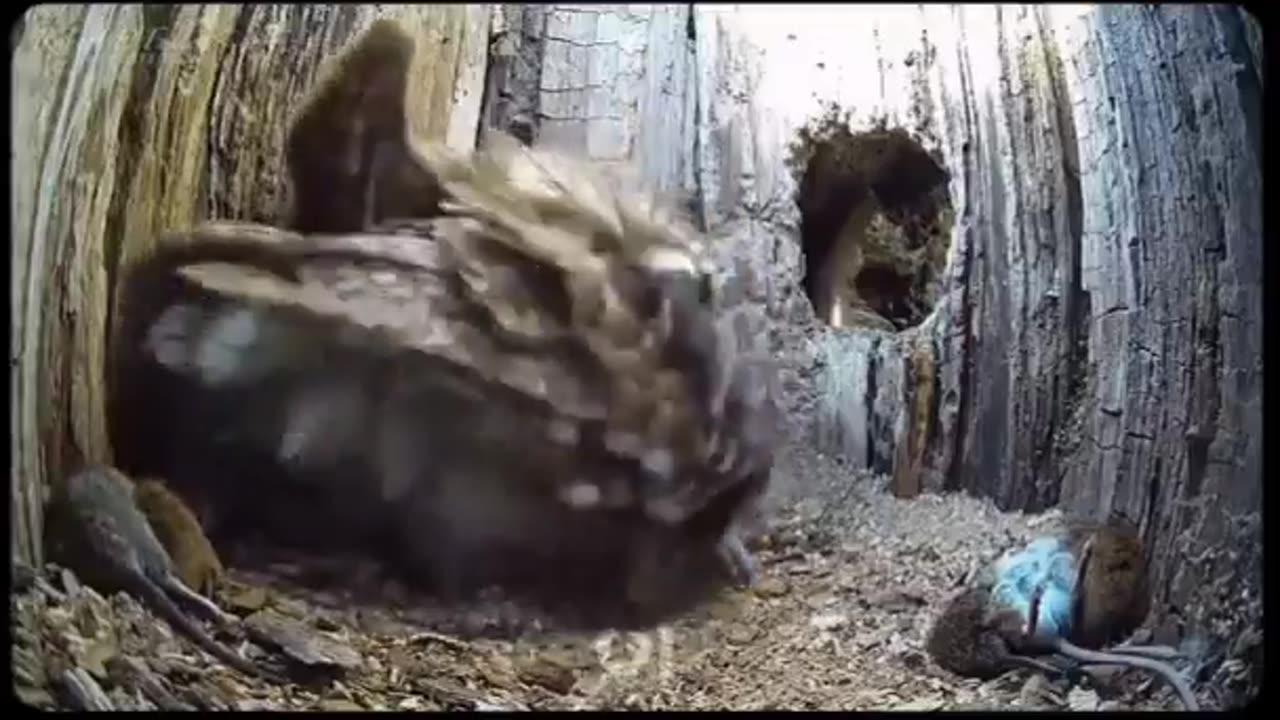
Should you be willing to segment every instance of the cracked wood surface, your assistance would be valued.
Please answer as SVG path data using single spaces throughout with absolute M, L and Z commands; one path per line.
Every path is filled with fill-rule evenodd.
M 899 486 L 965 490 L 992 497 L 1005 509 L 1039 510 L 1055 504 L 1086 514 L 1121 509 L 1141 520 L 1152 547 L 1162 632 L 1175 634 L 1169 608 L 1177 607 L 1188 625 L 1230 635 L 1229 626 L 1261 614 L 1261 178 L 1260 153 L 1261 51 L 1252 19 L 1233 8 L 1069 8 L 942 6 L 833 10 L 819 18 L 762 6 L 734 13 L 718 8 L 696 11 L 699 69 L 708 93 L 700 98 L 701 136 L 711 137 L 699 188 L 713 221 L 729 227 L 746 214 L 767 288 L 795 293 L 785 282 L 799 274 L 769 246 L 778 235 L 794 238 L 794 211 L 761 212 L 792 191 L 778 143 L 816 110 L 812 96 L 836 99 L 867 124 L 878 115 L 916 131 L 946 159 L 957 216 L 947 289 L 934 314 L 921 327 L 899 334 L 815 328 L 808 334 L 818 356 L 813 434 L 824 448 L 881 471 L 897 470 Z M 932 344 L 937 363 L 932 407 L 918 405 L 908 356 L 921 336 Z M 923 462 L 894 469 L 895 457 L 906 463 L 924 433 Z M 809 360 L 789 341 L 788 352 L 799 366 Z M 770 319 L 786 316 L 779 302 Z

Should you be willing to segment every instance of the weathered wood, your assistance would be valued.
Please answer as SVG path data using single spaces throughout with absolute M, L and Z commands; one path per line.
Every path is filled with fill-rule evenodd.
M 1081 281 L 1093 300 L 1088 353 L 1092 370 L 1083 413 L 1082 443 L 1063 482 L 1063 502 L 1074 508 L 1121 506 L 1141 517 L 1153 554 L 1158 601 L 1176 604 L 1192 627 L 1235 628 L 1241 617 L 1261 618 L 1262 274 L 1261 82 L 1240 12 L 1228 6 L 1104 7 L 1063 42 L 1078 71 L 1068 75 L 1079 134 L 1084 214 Z
M 108 451 L 104 422 L 106 325 L 109 290 L 103 234 L 111 198 L 117 189 L 116 156 L 111 150 L 123 107 L 124 91 L 141 43 L 141 19 L 138 7 L 108 6 L 80 8 L 47 6 L 31 9 L 15 54 L 15 96 L 25 100 L 15 106 L 14 270 L 15 356 L 10 360 L 14 379 L 12 532 L 16 550 L 26 559 L 39 559 L 40 509 L 44 496 L 44 478 L 87 457 L 103 457 Z
M 560 6 L 547 7 L 538 90 L 536 138 L 541 143 L 577 149 L 602 162 L 630 163 L 661 189 L 675 193 L 693 189 L 689 161 L 694 132 L 693 49 L 687 38 L 688 6 Z
M 488 68 L 488 55 L 492 7 L 484 4 L 472 4 L 464 6 L 464 15 L 458 45 L 455 76 L 452 86 L 452 101 L 447 107 L 448 123 L 445 135 L 447 146 L 464 150 L 475 146 L 483 108 L 485 85 L 484 79 Z
M 936 389 L 936 362 L 931 340 L 928 336 L 917 337 L 910 349 L 907 360 L 907 412 L 902 413 L 906 425 L 904 431 L 898 435 L 897 450 L 894 461 L 894 492 L 897 497 L 910 498 L 920 494 L 923 475 L 924 453 L 929 437 L 930 428 L 934 425 L 932 416 Z
M 863 127 L 879 116 L 915 131 L 945 159 L 957 219 L 943 299 L 923 326 L 899 334 L 814 327 L 816 390 L 815 437 L 857 464 L 883 468 L 899 456 L 898 481 L 908 491 L 918 479 L 928 489 L 962 489 L 993 497 L 1002 507 L 1036 510 L 1056 504 L 1087 514 L 1119 508 L 1142 520 L 1153 546 L 1161 618 L 1173 604 L 1198 627 L 1255 620 L 1260 611 L 1261 311 L 1260 44 L 1243 14 L 1229 7 L 1104 8 L 939 6 L 788 11 L 757 7 L 696 9 L 700 86 L 701 189 L 714 230 L 736 232 L 742 259 L 760 264 L 766 289 L 798 296 L 796 256 L 777 252 L 777 237 L 794 236 L 794 211 L 774 199 L 793 192 L 779 148 L 824 98 L 839 101 Z M 919 393 L 904 357 L 921 334 L 937 348 L 935 401 L 921 464 L 914 463 Z M 773 329 L 802 373 L 812 354 L 798 338 L 793 326 Z M 770 293 L 770 308 L 787 307 Z
M 282 219 L 288 200 L 281 149 L 286 126 L 328 58 L 376 17 L 393 16 L 408 27 L 420 45 L 410 72 L 410 124 L 421 137 L 443 137 L 459 148 L 472 147 L 479 117 L 489 21 L 487 6 L 437 5 L 415 6 L 190 6 L 43 6 L 29 10 L 17 35 L 13 92 L 24 101 L 15 105 L 13 224 L 12 444 L 11 511 L 13 545 L 24 558 L 38 559 L 43 488 L 85 460 L 110 462 L 106 381 L 110 316 L 119 268 L 149 254 L 161 232 L 215 217 L 272 221 Z

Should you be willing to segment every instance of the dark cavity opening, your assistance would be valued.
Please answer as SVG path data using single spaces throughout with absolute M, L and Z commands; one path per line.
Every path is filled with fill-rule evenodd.
M 801 216 L 801 240 L 805 263 L 803 286 L 818 318 L 836 327 L 867 327 L 897 332 L 918 325 L 932 310 L 939 297 L 954 217 L 947 185 L 949 177 L 939 159 L 903 128 L 888 128 L 884 124 L 856 133 L 849 128 L 848 114 L 833 106 L 799 131 L 788 161 L 799 188 L 796 200 Z

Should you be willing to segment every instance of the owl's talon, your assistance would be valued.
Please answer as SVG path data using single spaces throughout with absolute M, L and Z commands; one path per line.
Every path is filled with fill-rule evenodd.
M 722 538 L 717 549 L 720 557 L 730 577 L 736 586 L 742 589 L 746 589 L 754 586 L 758 578 L 758 567 L 742 540 L 734 531 L 728 531 Z

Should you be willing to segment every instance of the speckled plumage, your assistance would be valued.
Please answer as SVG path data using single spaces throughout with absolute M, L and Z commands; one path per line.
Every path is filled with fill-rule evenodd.
M 143 374 L 161 368 L 204 393 L 251 398 L 255 409 L 238 416 L 236 436 L 304 483 L 322 483 L 341 496 L 377 499 L 371 512 L 399 518 L 400 543 L 446 565 L 459 564 L 450 555 L 470 545 L 528 546 L 556 557 L 616 533 L 636 557 L 662 556 L 673 548 L 712 546 L 742 578 L 752 575 L 749 558 L 734 530 L 736 519 L 766 488 L 771 469 L 777 408 L 774 376 L 767 364 L 736 357 L 732 340 L 719 335 L 714 285 L 702 237 L 653 196 L 565 153 L 525 147 L 504 135 L 491 135 L 476 153 L 457 153 L 407 135 L 402 123 L 388 121 L 403 112 L 403 67 L 409 55 L 392 24 L 379 23 L 349 50 L 291 128 L 290 147 L 379 148 L 382 159 L 363 157 L 341 167 L 291 150 L 288 161 L 297 194 L 292 230 L 235 222 L 209 223 L 172 237 L 133 276 L 141 296 L 130 342 L 141 351 Z M 425 177 L 441 202 L 409 202 Z M 344 194 L 341 203 L 325 204 L 317 187 Z M 361 94 L 355 85 L 376 77 L 377 92 Z M 334 472 L 339 463 L 352 463 L 357 472 Z

